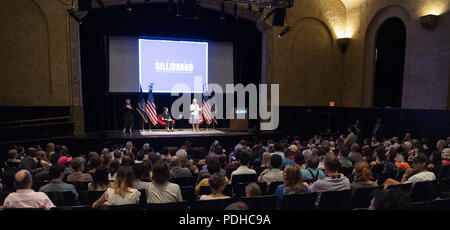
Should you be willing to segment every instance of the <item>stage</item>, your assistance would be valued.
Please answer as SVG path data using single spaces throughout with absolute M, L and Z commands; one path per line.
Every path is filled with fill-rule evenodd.
M 64 141 L 72 151 L 79 153 L 89 151 L 95 151 L 99 152 L 103 147 L 112 147 L 113 144 L 124 145 L 128 141 L 132 141 L 134 145 L 139 148 L 145 143 L 149 143 L 150 146 L 158 150 L 165 146 L 175 146 L 179 147 L 185 143 L 185 141 L 190 141 L 193 146 L 203 146 L 209 148 L 212 143 L 217 140 L 227 149 L 233 148 L 241 139 L 251 140 L 254 136 L 265 139 L 280 139 L 284 133 L 277 131 L 260 131 L 256 130 L 240 131 L 230 131 L 229 129 L 221 128 L 215 129 L 200 129 L 200 132 L 193 132 L 192 129 L 178 129 L 168 133 L 165 129 L 141 130 L 136 130 L 131 134 L 123 134 L 121 130 L 107 130 L 99 132 L 90 132 L 83 135 L 79 135 L 64 139 Z

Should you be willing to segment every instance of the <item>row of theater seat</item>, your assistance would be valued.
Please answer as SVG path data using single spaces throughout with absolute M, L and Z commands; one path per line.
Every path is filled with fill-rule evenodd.
M 287 195 L 280 201 L 273 195 L 268 195 L 250 198 L 236 197 L 229 199 L 201 201 L 192 199 L 194 192 L 193 186 L 181 186 L 184 202 L 157 204 L 147 204 L 146 199 L 145 190 L 141 190 L 141 204 L 116 207 L 112 206 L 108 207 L 104 207 L 101 209 L 134 209 L 157 210 L 222 210 L 228 205 L 239 200 L 247 204 L 251 210 L 314 210 L 312 209 L 329 210 L 364 209 L 368 207 L 372 198 L 372 194 L 382 187 L 356 189 L 354 193 L 350 190 L 326 192 L 320 194 L 316 193 L 308 193 L 291 195 Z M 450 205 L 444 205 L 449 204 L 449 199 L 434 200 L 437 196 L 444 197 L 449 197 L 450 185 L 450 179 L 446 179 L 441 181 L 421 182 L 414 185 L 409 184 L 395 185 L 388 188 L 393 189 L 401 189 L 410 194 L 414 202 L 413 207 L 416 209 L 426 208 L 433 209 L 450 209 Z M 79 193 L 79 204 L 82 205 L 78 207 L 72 192 L 47 193 L 52 201 L 58 206 L 56 209 L 89 209 L 91 204 L 101 196 L 104 192 L 87 191 L 81 190 Z

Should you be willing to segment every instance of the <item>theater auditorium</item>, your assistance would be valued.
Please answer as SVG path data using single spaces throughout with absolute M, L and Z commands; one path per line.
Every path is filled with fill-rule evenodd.
M 194 215 L 192 211 L 220 211 L 241 210 L 266 212 L 332 210 L 375 213 L 371 210 L 450 210 L 450 1 L 446 0 L 64 0 L 1 0 L 0 7 L 0 213 L 48 210 L 43 213 L 57 213 L 77 210 L 106 213 L 111 210 L 147 212 L 178 211 L 185 222 L 200 220 L 209 224 L 218 224 L 211 219 Z M 259 216 L 245 221 L 274 222 L 273 216 Z

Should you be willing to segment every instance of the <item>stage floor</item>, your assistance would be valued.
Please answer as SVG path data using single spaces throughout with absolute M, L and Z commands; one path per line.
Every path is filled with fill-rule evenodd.
M 132 134 L 127 133 L 123 134 L 121 130 L 107 130 L 99 132 L 90 132 L 83 135 L 75 136 L 73 138 L 90 139 L 106 138 L 111 139 L 137 139 L 160 138 L 185 138 L 218 137 L 236 137 L 241 136 L 264 135 L 268 135 L 279 134 L 279 132 L 273 131 L 257 131 L 252 129 L 245 131 L 231 131 L 225 128 L 208 129 L 202 128 L 199 132 L 195 132 L 191 129 L 176 129 L 172 132 L 168 132 L 164 129 L 143 130 L 136 130 L 132 132 Z

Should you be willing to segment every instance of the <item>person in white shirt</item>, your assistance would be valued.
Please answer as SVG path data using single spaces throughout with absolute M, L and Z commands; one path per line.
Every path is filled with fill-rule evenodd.
M 240 161 L 240 165 L 236 170 L 232 172 L 231 177 L 231 182 L 234 175 L 241 175 L 256 174 L 256 171 L 252 169 L 249 168 L 250 159 L 249 154 L 244 151 L 242 151 L 239 156 Z
M 387 189 L 389 185 L 407 184 L 409 183 L 414 184 L 418 182 L 431 181 L 437 180 L 433 172 L 431 172 L 427 171 L 428 159 L 427 155 L 422 154 L 418 154 L 415 158 L 414 156 L 412 167 L 406 170 L 404 175 L 400 182 L 390 178 L 383 183 L 384 189 Z
M 15 184 L 17 191 L 9 194 L 6 198 L 4 202 L 3 206 L 0 206 L 0 210 L 2 209 L 15 208 L 32 208 L 49 210 L 53 207 L 55 207 L 52 202 L 45 193 L 41 192 L 36 192 L 30 188 L 32 188 L 32 178 L 31 173 L 27 170 L 19 170 L 15 175 Z
M 282 160 L 281 156 L 277 155 L 272 155 L 270 159 L 270 169 L 267 169 L 263 171 L 258 179 L 259 182 L 266 182 L 269 186 L 271 182 L 274 182 L 283 181 L 283 172 L 281 169 L 282 164 Z
M 194 98 L 191 105 L 190 106 L 190 123 L 192 124 L 194 133 L 195 132 L 199 132 L 200 117 L 202 109 L 197 103 L 197 100 Z
M 96 208 L 100 206 L 109 205 L 129 205 L 134 204 L 138 205 L 140 201 L 140 197 L 141 193 L 136 189 L 135 184 L 135 175 L 132 168 L 129 166 L 122 166 L 119 170 L 117 174 L 116 178 L 112 187 L 107 189 L 103 194 L 92 206 L 92 208 Z

